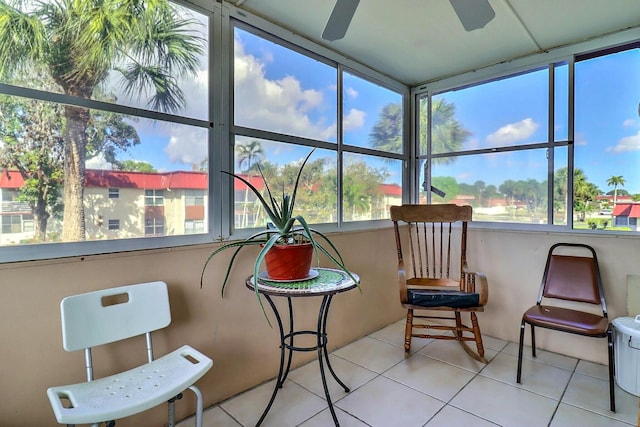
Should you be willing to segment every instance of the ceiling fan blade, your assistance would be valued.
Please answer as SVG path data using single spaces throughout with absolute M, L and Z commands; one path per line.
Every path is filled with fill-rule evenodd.
M 488 1 L 489 0 L 449 0 L 454 10 L 466 31 L 470 31 L 482 28 L 495 17 L 495 13 Z
M 335 41 L 344 37 L 357 7 L 359 3 L 359 0 L 336 0 L 336 3 L 322 34 L 322 38 L 329 41 Z

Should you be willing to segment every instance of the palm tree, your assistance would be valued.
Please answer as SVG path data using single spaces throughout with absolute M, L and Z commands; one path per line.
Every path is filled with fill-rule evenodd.
M 49 3 L 11 0 L 0 2 L 0 78 L 36 65 L 44 65 L 50 75 L 66 95 L 82 98 L 91 98 L 96 88 L 105 83 L 111 71 L 120 73 L 126 95 L 139 96 L 146 93 L 153 94 L 148 101 L 149 107 L 165 112 L 176 112 L 185 105 L 185 98 L 176 80 L 182 76 L 195 75 L 203 49 L 202 38 L 192 33 L 196 21 L 187 17 L 167 0 L 106 0 L 98 2 L 93 0 L 61 0 Z M 62 237 L 64 241 L 85 240 L 85 228 L 83 198 L 87 135 L 90 118 L 89 108 L 74 105 L 64 105 L 65 127 L 63 131 L 64 147 L 64 205 Z
M 399 153 L 403 151 L 402 141 L 403 127 L 403 110 L 401 104 L 397 103 L 389 103 L 383 107 L 379 114 L 378 119 L 369 135 L 369 140 L 372 147 L 383 151 Z
M 431 127 L 432 153 L 437 154 L 458 151 L 462 148 L 464 142 L 471 134 L 455 117 L 456 104 L 450 103 L 443 99 L 432 100 L 431 119 Z M 427 154 L 427 102 L 421 102 L 420 127 L 420 154 Z M 448 163 L 453 161 L 453 158 L 439 158 L 434 161 L 441 163 Z
M 259 141 L 254 140 L 246 144 L 238 144 L 236 147 L 236 151 L 238 166 L 242 170 L 242 165 L 246 163 L 247 179 L 251 183 L 251 168 L 254 162 L 258 160 L 263 156 L 264 152 Z M 245 198 L 243 206 L 243 217 L 241 225 L 241 229 L 247 227 L 247 208 L 249 191 L 249 187 L 246 185 L 245 192 Z
M 443 99 L 438 99 L 432 101 L 432 153 L 443 153 L 461 150 L 464 141 L 470 134 L 455 117 L 455 104 L 449 103 Z M 402 152 L 402 135 L 403 111 L 400 105 L 391 103 L 383 107 L 369 137 L 369 141 L 372 147 L 381 150 L 398 153 Z M 420 127 L 420 154 L 427 154 L 427 102 L 421 102 Z M 445 159 L 436 159 L 442 163 Z
M 584 221 L 586 217 L 586 213 L 592 211 L 591 203 L 601 192 L 596 185 L 588 181 L 587 182 L 587 177 L 581 169 L 574 169 L 574 208 L 579 214 L 579 220 Z
M 625 187 L 624 186 L 626 182 L 623 176 L 611 176 L 607 181 L 607 185 L 610 186 L 614 186 L 614 198 L 613 205 L 614 209 L 617 203 L 617 192 L 618 186 L 623 187 Z
M 443 99 L 432 100 L 431 121 L 431 141 L 433 153 L 446 153 L 460 150 L 466 138 L 471 134 L 455 117 L 455 104 L 450 103 Z M 378 120 L 369 135 L 369 142 L 371 147 L 385 151 L 398 153 L 402 152 L 402 136 L 403 110 L 400 104 L 387 104 L 381 111 Z M 427 103 L 425 97 L 420 104 L 420 154 L 425 155 L 427 151 L 427 132 L 428 126 Z M 454 161 L 453 157 L 433 159 L 433 163 L 445 164 Z M 424 159 L 421 159 L 417 169 L 421 170 Z

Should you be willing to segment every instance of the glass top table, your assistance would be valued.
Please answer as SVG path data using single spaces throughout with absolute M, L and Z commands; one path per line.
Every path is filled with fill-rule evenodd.
M 308 277 L 301 280 L 289 281 L 271 280 L 263 273 L 259 273 L 257 283 L 252 275 L 245 280 L 247 288 L 264 296 L 273 311 L 277 321 L 280 335 L 280 346 L 281 352 L 280 365 L 275 387 L 270 400 L 256 426 L 260 426 L 267 415 L 274 401 L 278 391 L 283 385 L 289 373 L 293 351 L 317 351 L 321 377 L 326 398 L 335 426 L 339 425 L 327 385 L 324 367 L 325 363 L 336 382 L 347 392 L 351 391 L 337 376 L 330 363 L 327 348 L 327 320 L 330 304 L 334 295 L 351 290 L 359 286 L 360 280 L 359 276 L 352 272 L 348 274 L 342 270 L 326 268 L 317 268 L 311 270 Z M 292 299 L 296 297 L 323 297 L 319 310 L 316 330 L 295 330 Z M 271 297 L 287 297 L 288 306 L 289 330 L 285 332 L 280 314 Z M 316 337 L 316 345 L 307 347 L 302 347 L 294 345 L 294 337 L 302 335 L 311 335 Z M 285 354 L 288 360 L 285 366 Z

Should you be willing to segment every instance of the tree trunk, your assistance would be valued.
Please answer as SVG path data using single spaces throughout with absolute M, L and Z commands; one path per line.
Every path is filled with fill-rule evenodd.
M 86 130 L 89 119 L 89 111 L 85 108 L 66 106 L 65 111 L 66 122 L 64 139 L 65 143 L 64 172 L 64 187 L 63 198 L 64 202 L 62 240 L 66 242 L 85 240 L 85 218 L 83 202 L 85 173 L 86 139 Z
M 48 220 L 50 216 L 46 209 L 47 207 L 45 200 L 39 199 L 36 203 L 33 209 L 34 221 L 34 229 L 35 235 L 39 242 L 46 242 L 46 232 Z

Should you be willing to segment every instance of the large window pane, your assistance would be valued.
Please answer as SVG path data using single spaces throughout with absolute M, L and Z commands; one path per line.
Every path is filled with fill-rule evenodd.
M 444 197 L 432 194 L 432 203 L 446 203 L 467 204 L 474 207 L 474 220 L 501 222 L 516 222 L 542 224 L 547 222 L 548 165 L 546 149 L 536 149 L 468 156 L 438 158 L 432 165 L 432 186 L 445 193 Z
M 283 192 L 291 195 L 299 167 L 311 148 L 272 141 L 237 136 L 235 140 L 235 173 L 241 176 L 254 185 L 268 201 L 267 185 L 276 201 L 281 201 Z M 325 223 L 337 221 L 337 174 L 336 151 L 317 149 L 304 167 L 296 196 L 295 207 L 296 213 L 305 217 L 308 223 Z M 259 200 L 251 190 L 240 180 L 234 179 L 234 223 L 236 229 L 266 227 L 269 219 Z M 266 180 L 266 186 L 260 171 Z
M 0 215 L 19 219 L 10 239 L 0 234 L 1 245 L 76 242 L 184 235 L 186 219 L 209 222 L 204 205 L 192 210 L 185 205 L 185 191 L 196 190 L 208 195 L 209 96 L 201 96 L 209 91 L 209 16 L 165 0 L 132 8 L 113 9 L 112 5 L 83 0 L 75 2 L 13 2 L 3 12 L 9 14 L 13 44 L 0 44 L 0 55 L 4 60 L 1 80 L 11 92 L 0 93 L 0 166 L 5 172 L 0 180 L 0 193 L 15 192 L 13 203 L 3 202 Z M 40 22 L 42 26 L 22 25 L 27 22 Z M 90 5 L 92 13 L 84 13 Z M 87 246 L 89 254 L 95 246 Z M 38 91 L 24 91 L 25 87 Z
M 640 121 L 638 114 L 638 95 L 640 91 L 640 49 L 636 48 L 575 62 L 575 164 L 577 177 L 574 188 L 574 227 L 627 231 L 640 231 L 636 225 L 637 207 L 634 203 L 640 196 Z
M 337 102 L 336 86 L 337 76 L 336 68 L 244 30 L 236 27 L 234 31 L 234 125 L 332 142 L 337 140 L 336 116 Z
M 24 45 L 14 42 L 12 48 L 23 53 L 25 57 L 17 57 L 5 67 L 6 75 L 0 75 L 0 82 L 56 93 L 60 93 L 127 106 L 174 113 L 187 117 L 208 120 L 208 97 L 201 95 L 208 93 L 209 17 L 188 8 L 165 0 L 154 4 L 157 8 L 145 7 L 133 7 L 128 10 L 123 6 L 116 11 L 111 3 L 90 1 L 62 2 L 47 0 L 40 2 L 19 2 L 11 1 L 15 34 L 14 41 L 23 40 Z M 31 39 L 33 33 L 25 31 L 32 25 L 22 24 L 21 20 L 33 17 L 44 24 L 33 31 L 45 40 L 45 49 L 56 53 L 44 55 L 34 63 L 28 55 L 35 52 L 36 43 Z M 55 14 L 66 19 L 51 19 Z M 85 13 L 90 6 L 92 14 Z M 54 61 L 66 61 L 61 64 Z
M 554 169 L 553 192 L 553 225 L 568 225 L 568 220 L 567 216 L 572 210 L 567 208 L 568 204 L 568 150 L 567 146 L 563 146 L 554 148 Z
M 199 191 L 205 198 L 208 186 L 207 157 L 208 128 L 164 122 L 102 111 L 75 107 L 75 111 L 86 113 L 88 118 L 86 133 L 83 190 L 79 201 L 83 208 L 81 225 L 85 231 L 76 240 L 98 240 L 142 237 L 152 235 L 185 235 L 184 223 L 185 217 L 207 221 L 205 206 L 200 206 L 198 212 L 186 206 L 188 191 Z M 20 239 L 0 240 L 4 244 L 56 242 L 66 242 L 63 230 L 64 221 L 63 208 L 66 197 L 63 190 L 68 178 L 64 173 L 65 113 L 69 108 L 58 104 L 4 95 L 0 95 L 0 113 L 4 119 L 0 125 L 0 161 L 5 171 L 0 179 L 0 190 L 3 202 L 0 214 L 19 215 L 30 224 L 22 224 Z
M 402 204 L 402 193 L 401 180 L 402 162 L 395 160 L 387 160 L 372 156 L 347 153 L 345 157 L 343 176 L 343 215 L 345 221 L 377 220 L 390 218 L 389 206 Z
M 388 152 L 403 153 L 403 116 L 402 95 L 346 72 L 343 75 L 343 124 L 344 144 L 372 148 Z
M 569 101 L 569 93 L 568 89 L 569 85 L 569 79 L 568 75 L 569 67 L 566 63 L 562 64 L 557 64 L 554 68 L 554 141 L 564 141 L 568 140 L 569 121 L 568 117 Z
M 519 145 L 531 143 L 544 142 L 548 140 L 548 69 L 544 69 L 439 94 L 432 96 L 432 154 L 450 153 L 458 151 Z M 421 101 L 421 154 L 426 154 L 426 131 L 427 107 L 426 98 Z

